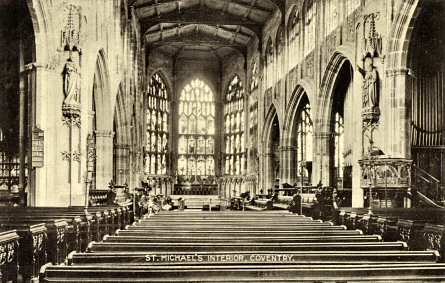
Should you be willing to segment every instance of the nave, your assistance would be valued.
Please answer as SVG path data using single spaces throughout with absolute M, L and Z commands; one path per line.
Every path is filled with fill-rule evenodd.
M 294 281 L 301 277 L 322 281 L 354 281 L 361 274 L 369 274 L 372 281 L 382 278 L 397 282 L 396 275 L 411 281 L 441 281 L 441 266 L 445 253 L 445 37 L 445 0 L 62 0 L 0 0 L 0 268 L 2 281 L 35 282 L 39 280 L 128 280 L 141 273 L 140 280 L 164 280 L 203 279 L 206 271 L 213 280 Z M 145 214 L 165 208 L 174 210 L 145 218 Z M 202 216 L 213 221 L 203 223 L 190 209 L 200 210 Z M 166 254 L 169 261 L 148 262 Z M 74 270 L 88 265 L 92 272 Z M 312 258 L 307 263 L 302 254 Z
M 437 263 L 439 256 L 436 251 L 410 251 L 404 242 L 383 242 L 380 236 L 366 236 L 359 230 L 348 230 L 343 226 L 281 211 L 251 212 L 226 211 L 220 212 L 183 211 L 169 211 L 146 217 L 111 236 L 106 236 L 103 241 L 90 243 L 85 253 L 74 252 L 69 255 L 65 265 L 54 266 L 50 264 L 42 269 L 41 282 L 363 282 L 441 282 L 445 280 L 445 264 Z

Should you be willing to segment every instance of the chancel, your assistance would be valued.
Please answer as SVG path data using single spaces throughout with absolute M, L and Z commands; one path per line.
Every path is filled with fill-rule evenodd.
M 0 282 L 415 282 L 445 282 L 445 42 L 445 0 L 24 0 L 0 0 Z

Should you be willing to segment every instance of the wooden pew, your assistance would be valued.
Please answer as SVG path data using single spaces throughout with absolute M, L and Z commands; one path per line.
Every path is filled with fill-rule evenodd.
M 249 203 L 251 204 L 247 204 L 243 207 L 248 210 L 259 211 L 271 210 L 273 206 L 273 202 L 272 198 L 268 198 L 265 196 L 258 195 Z
M 150 237 L 148 234 L 143 236 L 125 236 L 121 235 L 117 236 L 104 236 L 104 242 L 145 243 L 222 243 L 279 243 L 286 245 L 291 243 L 322 242 L 365 242 L 382 241 L 381 237 L 377 235 L 326 235 L 322 234 L 296 236 L 290 237 L 280 237 L 276 236 L 272 237 L 238 237 L 234 239 L 233 237 L 215 236 L 204 237 L 192 236 L 178 237 L 180 236 Z
M 437 262 L 439 255 L 437 251 L 332 251 L 328 252 L 320 251 L 292 251 L 283 253 L 272 251 L 263 251 L 259 252 L 211 252 L 189 253 L 156 253 L 150 254 L 138 252 L 94 253 L 71 253 L 67 259 L 67 265 L 111 265 L 115 264 L 128 265 L 187 265 L 191 266 L 211 264 L 216 265 L 235 265 L 270 264 L 312 264 L 316 265 L 321 264 L 349 264 L 354 265 L 372 263 L 382 264 L 387 263 L 402 262 L 419 263 L 423 262 L 428 263 Z
M 405 242 L 381 242 L 381 236 L 377 235 L 364 236 L 359 230 L 345 230 L 345 226 L 335 226 L 328 222 L 310 221 L 280 220 L 281 216 L 277 215 L 275 219 L 259 220 L 254 217 L 248 221 L 236 219 L 226 220 L 213 218 L 207 219 L 186 218 L 173 220 L 166 217 L 143 220 L 128 226 L 128 230 L 119 230 L 116 236 L 105 236 L 103 242 L 91 242 L 87 253 L 74 253 L 69 256 L 67 266 L 46 266 L 42 269 L 41 282 L 232 282 L 319 282 L 332 281 L 343 282 L 352 281 L 383 282 L 403 280 L 412 281 L 440 281 L 445 279 L 445 264 L 436 263 L 439 257 L 436 251 L 408 251 Z
M 40 267 L 47 263 L 46 253 L 47 237 L 47 229 L 43 223 L 37 224 L 28 224 L 16 223 L 18 224 L 11 225 L 7 224 L 3 226 L 3 229 L 9 229 L 13 228 L 19 237 L 18 242 L 19 242 L 18 255 L 17 253 L 18 258 L 19 274 L 22 275 L 24 282 L 28 282 L 33 278 L 38 278 Z
M 207 223 L 211 224 L 224 223 L 280 223 L 292 223 L 311 222 L 320 223 L 319 219 L 315 221 L 313 219 L 308 217 L 292 218 L 282 218 L 284 219 L 276 218 L 251 218 L 229 219 L 186 219 L 160 219 L 155 217 L 142 219 L 137 223 L 157 223 L 169 225 L 174 225 L 177 223 L 184 223 L 184 222 L 192 224 L 197 223 Z
M 81 217 L 74 215 L 43 215 L 36 213 L 33 214 L 29 213 L 21 215 L 20 213 L 16 213 L 14 217 L 2 215 L 0 213 L 0 222 L 9 223 L 15 223 L 13 222 L 22 223 L 49 223 L 55 220 L 60 220 L 68 222 L 68 239 L 67 239 L 69 251 L 73 250 L 80 251 L 85 250 L 89 242 L 93 241 L 93 229 L 91 229 L 92 224 L 93 220 L 92 216 L 87 216 Z
M 346 282 L 350 281 L 357 282 L 363 281 L 370 282 L 389 282 L 400 281 L 423 282 L 436 282 L 445 280 L 445 264 L 429 263 L 408 263 L 406 264 L 384 264 L 378 265 L 374 264 L 352 265 L 309 265 L 305 264 L 285 265 L 250 265 L 244 266 L 240 265 L 222 266 L 205 265 L 194 267 L 177 265 L 173 266 L 123 266 L 119 268 L 112 266 L 47 266 L 42 272 L 42 282 L 81 282 L 85 281 L 92 282 L 175 282 L 235 282 L 239 281 L 250 282 L 318 282 L 329 281 Z
M 403 242 L 384 242 L 375 241 L 371 242 L 324 242 L 312 243 L 308 242 L 302 243 L 293 243 L 284 245 L 280 243 L 174 243 L 170 244 L 160 243 L 147 243 L 125 242 L 91 242 L 87 250 L 89 252 L 169 252 L 173 253 L 178 252 L 201 252 L 212 251 L 216 252 L 229 251 L 249 251 L 253 252 L 258 251 L 320 251 L 356 251 L 379 250 L 383 251 L 392 250 L 407 250 L 407 245 Z
M 213 236 L 236 237 L 240 238 L 249 237 L 261 237 L 265 236 L 272 237 L 286 237 L 310 235 L 363 235 L 362 231 L 358 230 L 308 230 L 286 231 L 271 231 L 266 234 L 264 232 L 252 230 L 253 231 L 227 231 L 221 230 L 211 231 L 200 231 L 192 230 L 188 231 L 174 230 L 138 230 L 135 229 L 131 230 L 121 230 L 117 231 L 116 236 L 133 236 L 162 237 L 172 235 L 179 237 L 198 237 Z
M 364 233 L 380 234 L 385 240 L 402 240 L 408 242 L 411 249 L 431 249 L 438 250 L 442 256 L 442 261 L 445 261 L 445 245 L 442 244 L 445 237 L 445 209 L 429 208 L 418 208 L 414 209 L 400 208 L 378 208 L 372 210 L 372 215 L 369 216 L 367 208 L 339 208 L 336 222 L 341 223 L 352 229 L 360 228 Z
M 0 278 L 2 282 L 9 282 L 7 281 L 17 282 L 18 268 L 18 258 L 19 236 L 14 230 L 0 232 L 0 274 L 1 274 Z
M 324 225 L 314 225 L 316 224 L 300 225 L 296 224 L 292 225 L 279 225 L 281 224 L 273 225 L 242 225 L 234 225 L 236 224 L 228 225 L 223 225 L 225 224 L 215 226 L 206 224 L 202 224 L 190 225 L 185 224 L 181 225 L 177 225 L 176 228 L 178 230 L 184 230 L 189 229 L 200 230 L 207 229 L 205 230 L 214 229 L 220 229 L 237 231 L 239 230 L 255 228 L 258 231 L 262 231 L 266 232 L 272 230 L 300 230 L 304 227 L 326 227 L 330 228 L 330 226 Z M 169 229 L 173 231 L 176 229 L 168 228 L 171 226 L 150 226 L 136 226 L 139 227 L 146 227 L 150 229 Z M 343 226 L 336 226 L 339 227 L 333 229 L 344 230 Z
M 99 240 L 113 228 L 119 229 L 127 224 L 127 222 L 122 222 L 122 217 L 118 219 L 118 210 L 122 215 L 122 210 L 97 208 L 89 210 L 95 215 L 85 214 L 84 209 L 76 208 L 30 207 L 23 208 L 21 207 L 0 207 L 0 228 L 3 230 L 15 229 L 19 237 L 18 258 L 19 272 L 25 282 L 37 277 L 40 267 L 49 261 L 55 264 L 61 263 L 65 260 L 68 250 L 82 251 L 86 249 L 89 242 L 94 239 Z M 2 278 L 11 277 L 11 272 L 6 272 Z
M 63 262 L 68 254 L 67 249 L 67 231 L 68 223 L 63 220 L 48 220 L 44 223 L 47 231 L 47 238 L 45 238 L 46 244 L 45 242 L 46 249 L 47 259 L 54 264 L 58 264 Z M 19 218 L 12 221 L 11 222 L 11 218 L 9 222 L 2 221 L 0 227 L 5 230 L 11 229 L 15 229 L 18 227 L 25 227 L 28 225 L 42 224 L 40 221 L 31 221 L 21 222 Z
M 188 233 L 203 232 L 212 233 L 213 231 L 218 232 L 246 233 L 257 232 L 264 234 L 265 232 L 269 233 L 280 232 L 287 232 L 291 233 L 294 232 L 311 230 L 314 231 L 342 231 L 346 230 L 346 227 L 342 225 L 338 226 L 320 225 L 299 225 L 288 227 L 284 226 L 280 228 L 274 227 L 273 231 L 266 226 L 235 227 L 203 227 L 199 229 L 195 227 L 175 227 L 153 226 L 129 225 L 126 230 L 131 231 L 135 230 L 138 231 L 147 231 L 151 233 L 161 233 L 163 232 L 168 233 L 185 231 L 183 233 L 190 232 Z

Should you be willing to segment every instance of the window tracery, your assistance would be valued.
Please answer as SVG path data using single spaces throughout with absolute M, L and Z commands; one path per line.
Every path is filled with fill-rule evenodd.
M 315 0 L 306 0 L 304 4 L 304 56 L 308 55 L 314 48 L 315 46 L 315 33 L 316 5 L 314 1 Z
M 209 86 L 199 79 L 195 79 L 185 86 L 181 93 L 179 103 L 179 120 L 178 159 L 177 174 L 181 176 L 215 176 L 215 171 L 214 149 L 215 119 L 215 106 L 213 94 Z
M 244 89 L 241 81 L 239 77 L 235 76 L 231 81 L 228 86 L 225 98 L 224 116 L 225 128 L 224 134 L 225 148 L 225 175 L 241 175 L 245 173 L 245 154 L 244 131 Z
M 161 76 L 157 73 L 151 77 L 149 84 L 147 96 L 146 123 L 146 136 L 145 159 L 145 173 L 152 175 L 163 175 L 167 173 L 167 164 L 168 144 L 169 132 L 168 117 L 170 112 L 167 88 L 165 83 Z
M 313 123 L 311 115 L 311 109 L 308 101 L 301 108 L 298 121 L 297 122 L 297 157 L 299 176 L 299 182 L 303 185 L 310 185 L 311 183 L 312 164 L 313 156 Z

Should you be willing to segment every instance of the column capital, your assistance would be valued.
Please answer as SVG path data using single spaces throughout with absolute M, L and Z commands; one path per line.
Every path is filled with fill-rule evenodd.
M 316 138 L 327 139 L 325 138 L 330 138 L 332 135 L 332 133 L 330 132 L 316 132 L 318 133 L 314 133 L 314 137 Z
M 130 149 L 130 145 L 126 144 L 116 144 L 113 146 L 117 149 L 128 149 L 126 150 Z
M 95 133 L 96 137 L 101 137 L 110 138 L 114 137 L 114 133 L 113 131 L 103 130 L 97 130 L 93 133 Z
M 296 151 L 298 149 L 297 146 L 280 146 L 279 149 L 282 152 L 292 151 Z
M 389 77 L 394 76 L 407 75 L 411 73 L 413 71 L 409 68 L 393 68 L 395 69 L 390 69 L 386 70 L 386 75 Z

